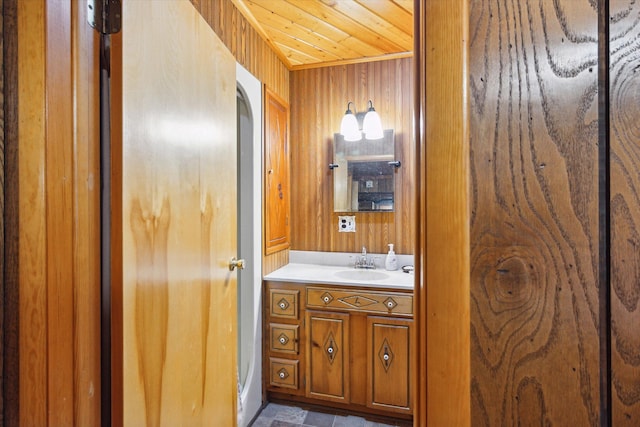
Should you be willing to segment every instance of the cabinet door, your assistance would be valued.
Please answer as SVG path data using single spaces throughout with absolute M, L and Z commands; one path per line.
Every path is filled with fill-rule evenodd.
M 308 356 L 306 386 L 307 397 L 342 402 L 349 402 L 349 345 L 348 341 L 349 321 L 349 315 L 342 313 L 326 313 L 307 311 L 306 317 L 308 344 Z
M 411 410 L 410 354 L 411 320 L 376 317 L 370 316 L 367 321 L 368 345 L 367 406 L 374 408 L 394 411 L 408 414 Z
M 265 254 L 271 254 L 289 247 L 290 184 L 289 169 L 289 149 L 288 145 L 289 131 L 288 127 L 289 119 L 289 109 L 287 104 L 274 93 L 266 88 L 265 93 L 265 175 Z

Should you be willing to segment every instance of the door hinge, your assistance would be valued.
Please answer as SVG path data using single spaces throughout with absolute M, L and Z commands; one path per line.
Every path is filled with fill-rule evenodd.
M 89 25 L 97 30 L 100 34 L 112 34 L 117 33 L 121 30 L 122 20 L 122 9 L 121 0 L 87 0 L 87 18 Z

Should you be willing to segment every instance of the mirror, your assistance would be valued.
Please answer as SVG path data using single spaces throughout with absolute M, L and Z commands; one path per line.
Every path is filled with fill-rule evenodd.
M 393 130 L 384 130 L 384 135 L 382 139 L 372 140 L 345 141 L 344 137 L 338 133 L 334 134 L 334 163 L 330 165 L 334 176 L 334 212 L 374 212 L 378 211 L 389 212 L 394 210 L 394 181 L 395 169 L 401 165 L 395 161 L 395 143 Z

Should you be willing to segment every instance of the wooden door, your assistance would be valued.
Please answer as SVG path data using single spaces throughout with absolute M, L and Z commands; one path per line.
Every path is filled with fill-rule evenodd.
M 348 340 L 349 322 L 349 315 L 342 313 L 324 313 L 312 311 L 306 311 L 306 317 L 308 344 L 308 354 L 306 385 L 307 397 L 349 403 L 349 344 Z
M 207 425 L 233 426 L 236 422 L 236 274 L 228 269 L 229 260 L 236 255 L 236 99 L 235 60 L 188 0 L 170 1 L 123 1 L 122 60 L 122 319 L 123 370 L 122 399 L 124 424 L 140 426 Z
M 406 413 L 410 412 L 411 406 L 411 375 L 410 364 L 411 320 L 369 316 L 367 320 L 368 353 L 367 362 L 367 406 L 380 409 Z
M 265 218 L 265 253 L 270 254 L 288 248 L 290 243 L 290 227 L 289 223 L 290 211 L 289 135 L 289 108 L 287 103 L 268 88 L 265 91 Z

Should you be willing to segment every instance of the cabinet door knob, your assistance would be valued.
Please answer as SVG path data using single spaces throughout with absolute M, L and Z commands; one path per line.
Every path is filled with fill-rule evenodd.
M 280 372 L 279 375 L 280 378 L 283 379 L 286 377 L 286 373 L 284 372 Z
M 280 341 L 281 344 L 285 344 L 287 340 L 286 339 L 285 337 L 280 337 L 279 341 Z

